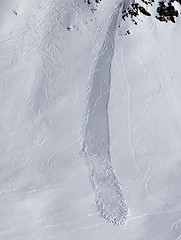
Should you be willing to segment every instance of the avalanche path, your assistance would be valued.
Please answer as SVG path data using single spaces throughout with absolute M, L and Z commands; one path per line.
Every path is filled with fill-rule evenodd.
M 114 53 L 115 40 L 114 36 L 115 34 L 120 7 L 119 3 L 110 19 L 110 23 L 101 49 L 100 51 L 92 73 L 91 80 L 87 102 L 87 106 L 85 118 L 84 133 L 84 139 L 82 152 L 86 159 L 87 167 L 88 165 L 90 179 L 96 196 L 96 203 L 100 213 L 107 221 L 118 225 L 122 225 L 126 222 L 128 211 L 119 183 L 114 173 L 111 163 L 109 145 L 109 129 L 108 106 L 110 93 L 111 71 L 112 60 Z

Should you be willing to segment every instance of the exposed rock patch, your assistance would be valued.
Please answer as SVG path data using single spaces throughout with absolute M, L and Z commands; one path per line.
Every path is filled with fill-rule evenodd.
M 98 8 L 98 6 L 102 0 L 84 0 L 84 3 L 88 4 L 88 7 L 90 7 L 93 14 Z
M 141 4 L 137 3 L 132 3 L 130 8 L 128 8 L 125 12 L 124 10 L 122 18 L 125 20 L 130 16 L 135 25 L 137 25 L 137 22 L 135 18 L 137 18 L 137 15 L 138 17 L 140 13 L 145 15 L 147 16 L 151 16 L 151 13 L 148 12 L 145 7 L 139 5 Z M 143 0 L 143 3 L 146 5 L 152 4 L 154 0 L 147 1 Z
M 172 0 L 168 2 L 168 5 L 166 5 L 166 3 L 162 1 L 163 2 L 159 2 L 159 7 L 157 9 L 158 16 L 156 16 L 157 19 L 161 21 L 166 21 L 164 22 L 173 21 L 171 22 L 175 23 L 175 17 L 178 17 L 179 13 L 172 4 L 175 1 L 173 0 Z M 181 5 L 181 0 L 177 0 Z
M 180 12 L 176 9 L 175 8 L 173 4 L 176 2 L 180 4 L 181 6 L 181 0 L 171 0 L 167 1 L 162 1 L 158 3 L 157 11 L 155 14 L 156 19 L 163 22 L 163 21 L 166 22 L 170 21 L 174 23 L 175 23 L 177 17 L 179 16 Z M 149 17 L 151 16 L 151 13 L 146 9 L 148 5 L 152 6 L 155 1 L 156 0 L 142 0 L 140 6 L 140 3 L 136 2 L 132 3 L 130 7 L 125 11 L 122 12 L 122 17 L 125 21 L 126 19 L 126 18 L 130 17 L 134 24 L 137 25 L 139 15 L 142 14 Z

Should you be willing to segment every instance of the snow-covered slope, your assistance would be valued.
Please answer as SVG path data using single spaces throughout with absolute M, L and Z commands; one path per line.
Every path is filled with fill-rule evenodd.
M 139 0 L 135 2 L 111 0 L 94 1 L 74 0 L 33 0 L 29 1 L 17 0 L 1 0 L 0 19 L 1 28 L 0 33 L 0 96 L 1 100 L 0 123 L 0 239 L 17 240 L 60 240 L 116 240 L 120 239 L 129 240 L 177 240 L 181 235 L 181 195 L 179 191 L 181 180 L 180 172 L 181 144 L 181 71 L 180 67 L 181 55 L 180 38 L 181 34 L 180 1 L 172 1 L 171 5 L 178 13 L 168 13 L 169 1 L 162 5 L 157 1 L 148 2 Z

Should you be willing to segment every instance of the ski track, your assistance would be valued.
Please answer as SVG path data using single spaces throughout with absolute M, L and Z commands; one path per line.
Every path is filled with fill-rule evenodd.
M 171 228 L 173 232 L 177 233 L 178 235 L 179 233 L 179 236 L 176 240 L 181 238 L 181 220 L 178 221 L 172 224 Z
M 119 4 L 111 18 L 107 33 L 103 44 L 98 56 L 97 61 L 93 70 L 87 103 L 85 127 L 84 131 L 84 140 L 82 149 L 82 153 L 86 160 L 87 166 L 89 170 L 89 175 L 96 197 L 96 203 L 101 216 L 105 218 L 107 221 L 117 225 L 122 225 L 126 223 L 128 211 L 119 183 L 114 173 L 111 163 L 109 145 L 109 130 L 108 107 L 110 93 L 111 71 L 112 60 L 114 53 L 115 38 L 114 37 L 116 29 L 118 16 L 119 16 L 120 4 Z

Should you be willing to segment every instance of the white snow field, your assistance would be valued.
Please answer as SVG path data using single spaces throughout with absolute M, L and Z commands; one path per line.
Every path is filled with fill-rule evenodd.
M 181 239 L 181 83 L 181 19 L 180 15 L 181 9 L 179 1 L 173 3 L 179 15 L 170 21 L 159 21 L 156 17 L 158 13 L 158 1 L 148 4 L 141 0 L 135 2 L 145 7 L 151 16 L 140 14 L 133 19 L 128 15 L 124 21 L 123 13 L 132 4 L 131 0 L 104 0 L 100 1 L 68 0 L 0 0 L 0 136 L 0 240 L 177 240 Z

